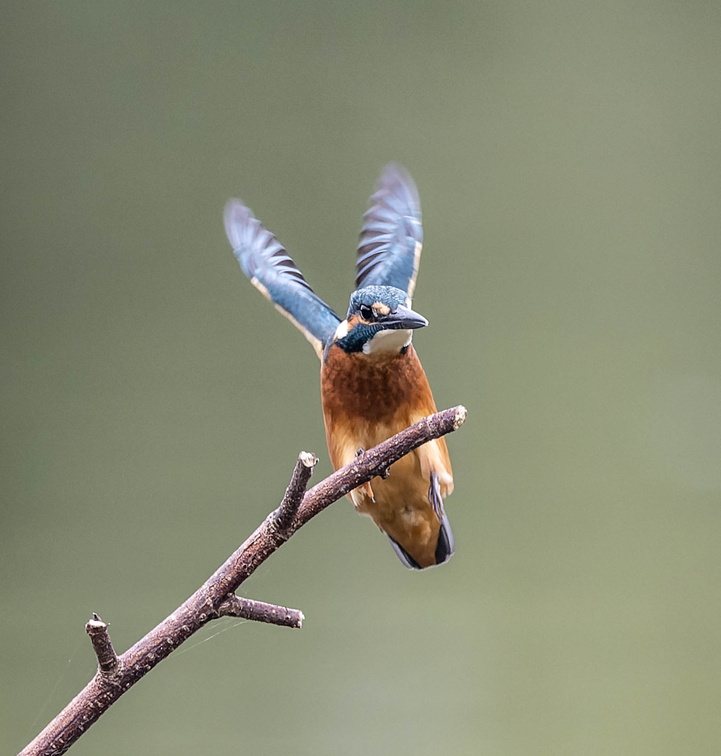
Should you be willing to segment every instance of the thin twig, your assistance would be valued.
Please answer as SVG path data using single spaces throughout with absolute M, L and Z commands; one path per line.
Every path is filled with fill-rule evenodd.
M 218 615 L 237 617 L 295 628 L 301 628 L 304 616 L 300 610 L 293 609 L 237 596 L 233 594 L 226 598 L 218 608 Z
M 308 481 L 318 461 L 317 455 L 307 452 L 300 452 L 299 456 L 290 481 L 280 505 L 271 516 L 271 523 L 279 532 L 284 534 L 296 514 L 304 495 Z
M 18 756 L 62 754 L 126 691 L 206 623 L 221 616 L 220 608 L 245 580 L 250 575 L 295 532 L 312 518 L 351 490 L 381 474 L 400 458 L 422 444 L 458 429 L 466 418 L 466 408 L 459 406 L 429 416 L 365 453 L 309 490 L 283 533 L 275 524 L 275 513 L 271 513 L 255 531 L 193 595 L 168 617 L 118 658 L 119 668 L 111 680 L 99 670 L 87 685 Z
M 109 676 L 115 674 L 119 668 L 119 659 L 113 647 L 108 630 L 108 625 L 97 614 L 93 613 L 93 618 L 86 623 L 85 629 L 91 640 L 98 662 L 99 671 L 104 674 Z

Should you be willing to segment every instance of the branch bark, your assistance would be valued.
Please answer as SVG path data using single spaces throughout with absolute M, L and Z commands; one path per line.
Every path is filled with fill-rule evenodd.
M 86 686 L 18 756 L 35 756 L 65 753 L 90 726 L 124 693 L 193 634 L 210 621 L 223 616 L 241 616 L 299 628 L 303 617 L 301 612 L 237 597 L 234 592 L 263 562 L 309 520 L 356 487 L 386 472 L 393 463 L 422 444 L 458 429 L 467 417 L 465 407 L 458 406 L 427 417 L 363 454 L 303 494 L 317 459 L 311 454 L 301 452 L 283 501 L 207 581 L 175 611 L 118 658 L 115 654 L 105 624 L 96 614 L 86 627 L 98 657 L 99 667 L 94 677 Z
M 304 616 L 301 611 L 240 597 L 232 593 L 218 608 L 218 615 L 236 617 L 301 629 Z
M 103 622 L 99 616 L 94 613 L 92 619 L 87 622 L 85 629 L 91 640 L 98 662 L 98 669 L 100 673 L 107 675 L 113 675 L 117 672 L 119 665 L 119 660 L 114 649 L 109 635 L 107 623 Z

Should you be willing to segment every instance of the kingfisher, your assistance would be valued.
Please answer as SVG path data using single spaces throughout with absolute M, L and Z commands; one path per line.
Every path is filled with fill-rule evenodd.
M 412 342 L 414 332 L 429 322 L 411 307 L 421 252 L 423 235 L 419 195 L 412 177 L 401 165 L 392 162 L 383 169 L 363 218 L 357 254 L 355 285 L 344 320 L 313 291 L 278 239 L 255 218 L 250 209 L 236 198 L 228 201 L 224 213 L 226 234 L 244 274 L 261 293 L 306 336 L 321 360 L 320 381 L 322 406 L 329 457 L 336 470 L 353 461 L 359 455 L 437 410 L 431 389 Z M 358 513 L 368 515 L 389 539 L 397 555 L 407 568 L 418 570 L 448 561 L 454 552 L 454 539 L 442 500 L 453 491 L 452 469 L 446 442 L 441 438 L 429 441 L 393 464 L 385 477 L 378 477 L 348 493 Z

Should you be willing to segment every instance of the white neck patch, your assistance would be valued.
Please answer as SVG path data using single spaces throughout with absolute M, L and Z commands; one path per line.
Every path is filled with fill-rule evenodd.
M 386 352 L 399 352 L 404 348 L 410 345 L 412 338 L 412 330 L 389 330 L 382 330 L 377 333 L 363 345 L 363 353 L 368 355 Z
M 338 326 L 335 332 L 334 336 L 334 340 L 339 340 L 343 338 L 348 335 L 349 329 L 348 320 L 343 320 Z

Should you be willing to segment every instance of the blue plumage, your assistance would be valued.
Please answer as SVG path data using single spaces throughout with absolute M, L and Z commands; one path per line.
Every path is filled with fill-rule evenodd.
M 406 291 L 386 285 L 374 285 L 364 287 L 355 291 L 351 294 L 347 316 L 349 317 L 363 305 L 370 306 L 377 302 L 382 302 L 388 305 L 391 310 L 395 310 L 398 306 L 404 305 L 406 300 Z
M 262 226 L 249 209 L 238 200 L 232 199 L 225 205 L 225 223 L 226 233 L 243 272 L 266 297 L 301 330 L 320 356 L 325 345 L 333 335 L 342 319 L 313 292 L 300 271 L 274 235 Z
M 383 285 L 392 286 L 408 293 L 408 305 L 413 295 L 422 245 L 423 234 L 420 201 L 416 186 L 410 174 L 399 164 L 391 163 L 384 168 L 379 179 L 376 191 L 371 197 L 371 206 L 364 215 L 358 250 L 355 281 L 357 289 L 372 285 Z
M 404 305 L 407 299 L 405 291 L 389 286 L 368 286 L 357 290 L 351 295 L 346 322 L 353 325 L 344 336 L 338 336 L 334 342 L 347 352 L 369 351 L 372 345 L 368 343 L 373 341 L 376 335 L 393 331 L 402 331 L 409 335 L 411 330 L 427 326 L 428 322 L 424 317 Z M 401 337 L 400 343 L 404 343 L 405 337 Z
M 392 287 L 397 291 L 399 302 L 409 306 L 413 294 L 420 256 L 423 236 L 419 195 L 414 182 L 409 173 L 399 164 L 391 163 L 382 170 L 375 193 L 370 197 L 370 207 L 363 217 L 356 267 L 356 289 L 351 298 L 365 297 L 369 304 L 378 299 L 377 287 Z M 277 238 L 256 219 L 249 208 L 237 199 L 230 199 L 225 208 L 225 228 L 230 243 L 244 273 L 259 290 L 304 333 L 320 357 L 342 320 L 325 302 L 316 295 Z

